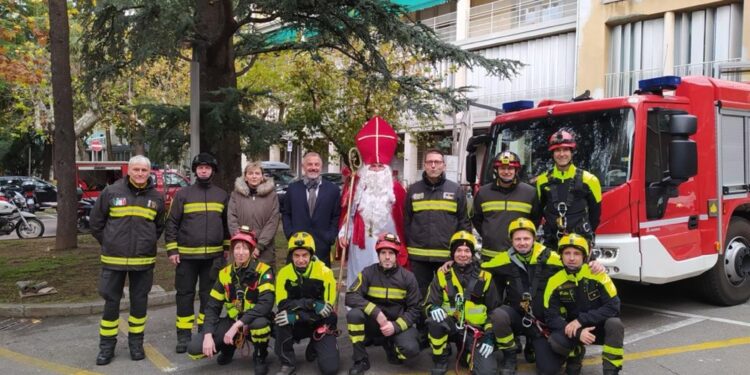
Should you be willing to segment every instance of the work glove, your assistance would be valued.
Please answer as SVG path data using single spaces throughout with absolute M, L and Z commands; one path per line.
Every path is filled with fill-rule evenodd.
M 317 300 L 314 304 L 314 309 L 317 315 L 322 316 L 320 317 L 326 318 L 331 315 L 332 311 L 333 313 L 333 308 L 330 304 L 318 301 Z
M 284 310 L 277 313 L 274 320 L 275 324 L 279 326 L 293 325 L 297 319 L 297 315 L 294 313 Z
M 490 334 L 489 336 L 478 345 L 478 351 L 480 355 L 484 358 L 488 358 L 493 352 L 494 350 L 493 339 Z
M 447 315 L 445 311 L 440 307 L 435 306 L 430 312 L 430 315 L 433 320 L 437 323 L 439 323 L 443 321 L 447 318 Z

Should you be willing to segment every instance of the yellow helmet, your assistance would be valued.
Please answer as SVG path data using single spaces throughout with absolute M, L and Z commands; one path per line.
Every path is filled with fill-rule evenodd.
M 309 233 L 303 232 L 296 232 L 289 238 L 288 247 L 288 251 L 292 252 L 297 249 L 305 249 L 310 252 L 311 256 L 315 254 L 315 245 L 314 238 Z
M 562 254 L 563 249 L 567 247 L 574 247 L 578 249 L 583 252 L 584 260 L 588 259 L 589 251 L 589 244 L 588 240 L 584 237 L 577 234 L 573 233 L 564 236 L 559 240 L 558 245 L 558 253 Z
M 512 239 L 513 233 L 517 230 L 524 229 L 529 231 L 532 233 L 532 237 L 536 237 L 536 228 L 534 224 L 531 220 L 523 217 L 520 217 L 512 221 L 511 221 L 508 227 L 508 236 Z
M 465 245 L 469 247 L 472 253 L 474 253 L 476 248 L 477 240 L 473 234 L 467 231 L 462 230 L 455 233 L 451 238 L 450 245 L 451 259 L 458 246 Z

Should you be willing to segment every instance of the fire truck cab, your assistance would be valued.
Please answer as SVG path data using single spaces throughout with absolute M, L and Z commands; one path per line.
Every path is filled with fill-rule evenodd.
M 561 128 L 575 133 L 577 145 L 572 163 L 598 176 L 603 190 L 601 222 L 597 230 L 593 252 L 613 278 L 645 283 L 661 284 L 696 277 L 707 299 L 715 304 L 736 305 L 750 299 L 750 84 L 699 76 L 682 78 L 669 76 L 640 81 L 640 89 L 631 96 L 593 100 L 586 98 L 570 102 L 542 101 L 535 107 L 529 101 L 506 103 L 505 112 L 494 119 L 489 134 L 472 137 L 467 148 L 467 178 L 471 184 L 476 180 L 478 145 L 485 145 L 484 161 L 479 178 L 479 184 L 492 182 L 491 159 L 499 151 L 510 150 L 519 154 L 523 163 L 522 178 L 533 184 L 537 176 L 551 169 L 554 164 L 546 146 L 549 135 Z

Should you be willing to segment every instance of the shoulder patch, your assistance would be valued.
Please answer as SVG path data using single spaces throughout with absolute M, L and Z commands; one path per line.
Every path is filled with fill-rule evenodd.
M 455 195 L 455 193 L 449 192 L 444 192 L 443 195 L 443 199 L 452 200 L 454 199 Z
M 121 206 L 127 206 L 127 198 L 117 197 L 111 199 L 110 204 L 112 206 L 118 207 Z
M 414 193 L 412 196 L 412 200 L 419 200 L 424 199 L 424 193 Z

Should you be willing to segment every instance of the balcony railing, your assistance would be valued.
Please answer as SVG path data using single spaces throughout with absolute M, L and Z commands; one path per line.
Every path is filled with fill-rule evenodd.
M 470 8 L 469 37 L 481 36 L 525 26 L 543 23 L 549 21 L 576 15 L 577 9 L 577 0 L 501 0 Z
M 717 70 L 721 64 L 740 62 L 741 58 L 733 58 L 735 59 L 720 60 L 697 63 L 692 64 L 676 65 L 674 70 L 674 74 L 679 76 L 698 75 L 717 77 Z
M 433 29 L 441 40 L 445 42 L 454 42 L 456 39 L 456 12 L 452 12 L 435 17 L 419 21 L 423 24 Z

